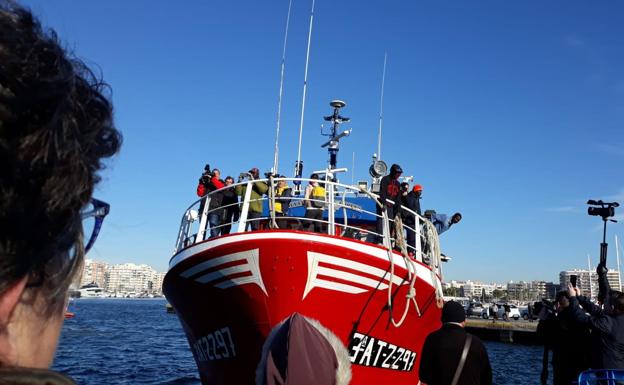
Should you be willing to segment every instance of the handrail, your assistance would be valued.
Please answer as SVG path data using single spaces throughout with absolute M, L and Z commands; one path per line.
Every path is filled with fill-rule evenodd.
M 233 232 L 245 232 L 249 223 L 256 221 L 262 223 L 267 221 L 274 225 L 268 228 L 278 229 L 275 212 L 275 189 L 279 181 L 284 180 L 288 182 L 297 181 L 302 183 L 314 181 L 307 178 L 271 178 L 241 181 L 208 193 L 203 197 L 194 201 L 183 213 L 174 251 L 174 255 L 189 244 L 203 241 L 209 234 L 208 216 L 212 213 L 221 212 L 237 204 L 241 208 L 238 223 L 220 223 L 212 229 L 219 229 L 231 225 Z M 388 218 L 389 226 L 381 235 L 374 230 L 374 221 L 385 219 L 374 211 L 350 203 L 347 199 L 351 197 L 362 197 L 371 199 L 380 208 L 379 195 L 357 187 L 326 180 L 320 182 L 326 186 L 326 197 L 324 201 L 311 198 L 307 201 L 326 203 L 324 218 L 320 220 L 293 215 L 291 211 L 305 205 L 304 195 L 293 195 L 288 206 L 291 214 L 278 218 L 298 224 L 322 223 L 327 226 L 326 233 L 335 236 L 337 228 L 339 236 L 359 236 L 360 240 L 371 242 L 379 238 L 384 239 L 384 246 L 391 249 L 397 240 L 390 236 L 390 225 L 394 226 L 394 220 Z M 414 218 L 414 225 L 402 224 L 404 231 L 414 231 L 415 244 L 406 244 L 407 252 L 417 260 L 430 264 L 435 273 L 440 273 L 439 257 L 431 253 L 438 251 L 437 232 L 431 232 L 430 222 L 409 208 L 402 206 L 400 213 L 405 217 L 409 216 Z M 237 186 L 245 186 L 245 194 L 238 203 L 223 204 L 211 209 L 210 203 L 214 196 L 227 190 L 235 190 Z M 250 198 L 254 183 L 266 183 L 269 188 L 268 194 L 256 199 Z M 261 201 L 265 214 L 257 218 L 249 218 L 250 203 Z M 367 219 L 364 225 L 351 223 L 349 216 L 354 213 Z M 343 218 L 338 219 L 333 215 L 340 210 Z M 421 245 L 429 245 L 429 250 L 423 250 Z M 365 234 L 367 239 L 361 239 Z

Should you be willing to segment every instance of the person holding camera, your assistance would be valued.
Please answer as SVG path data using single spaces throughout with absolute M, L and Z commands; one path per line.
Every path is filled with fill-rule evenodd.
M 323 217 L 323 213 L 326 205 L 326 192 L 320 183 L 318 174 L 315 173 L 310 176 L 310 181 L 306 188 L 304 196 L 305 216 L 307 220 L 306 229 L 308 231 L 313 231 L 319 233 L 323 232 L 323 225 L 322 221 Z
M 255 231 L 259 230 L 260 226 L 260 218 L 262 217 L 263 209 L 262 197 L 268 192 L 269 188 L 265 182 L 259 181 L 259 168 L 251 168 L 248 173 L 242 173 L 239 177 L 239 182 L 243 180 L 246 177 L 253 181 L 253 180 L 257 180 L 252 183 L 252 188 L 250 197 L 249 208 L 247 217 L 248 229 Z M 236 186 L 235 190 L 236 194 L 244 199 L 246 193 L 247 185 L 243 184 Z
M 604 309 L 594 304 L 586 297 L 582 296 L 579 289 L 568 282 L 568 292 L 573 316 L 577 323 L 589 327 L 592 332 L 592 336 L 596 335 L 595 343 L 592 350 L 592 367 L 596 369 L 624 369 L 624 293 L 617 291 L 611 291 L 605 300 Z M 599 269 L 605 268 L 599 265 Z
M 557 293 L 555 301 L 556 322 L 551 330 L 552 335 L 552 349 L 553 385 L 568 385 L 577 379 L 580 373 L 589 368 L 589 329 L 585 326 L 576 322 L 574 315 L 574 310 L 570 295 L 567 291 L 561 291 Z

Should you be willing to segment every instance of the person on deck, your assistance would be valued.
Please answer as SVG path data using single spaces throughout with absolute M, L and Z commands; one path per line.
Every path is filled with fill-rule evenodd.
M 77 58 L 69 55 L 61 46 L 54 31 L 42 28 L 38 20 L 28 11 L 13 1 L 0 0 L 0 384 L 40 384 L 61 385 L 75 384 L 68 377 L 46 369 L 52 364 L 63 322 L 69 286 L 80 275 L 87 247 L 95 241 L 95 233 L 84 234 L 82 222 L 88 217 L 102 221 L 108 210 L 85 212 L 91 201 L 95 207 L 109 207 L 102 202 L 91 199 L 95 186 L 100 180 L 99 171 L 104 167 L 102 160 L 118 153 L 122 139 L 113 122 L 112 105 L 108 97 L 108 86 Z
M 442 214 L 432 213 L 430 219 L 431 223 L 435 226 L 439 236 L 440 235 L 450 229 L 451 226 L 460 222 L 463 216 L 459 213 L 455 213 L 450 219 L 446 214 Z
M 401 204 L 400 193 L 400 185 L 398 180 L 402 173 L 402 168 L 397 164 L 393 164 L 390 169 L 390 173 L 382 178 L 380 182 L 380 186 L 379 201 L 382 207 L 376 206 L 377 218 L 376 228 L 377 238 L 377 243 L 381 243 L 384 230 L 382 213 L 385 212 L 390 220 L 390 228 L 392 233 L 394 216 L 400 211 Z
M 221 233 L 224 235 L 230 233 L 232 223 L 237 222 L 239 218 L 240 210 L 238 202 L 238 198 L 234 189 L 235 188 L 231 187 L 224 190 L 222 203 L 223 207 L 223 214 L 222 225 L 223 225 Z M 233 177 L 227 176 L 225 180 L 225 186 L 231 186 L 234 182 Z
M 222 191 L 211 194 L 210 197 L 208 211 L 208 221 L 210 225 L 210 237 L 212 238 L 221 234 L 221 226 L 224 212 L 222 208 L 224 195 Z M 220 169 L 213 169 L 212 173 L 212 177 L 210 181 L 211 191 L 219 190 L 225 186 L 224 182 L 220 178 Z
M 319 182 L 319 176 L 313 173 L 310 177 L 311 180 L 306 188 L 304 198 L 305 214 L 307 231 L 313 231 L 319 233 L 323 232 L 323 214 L 326 204 L 326 192 Z
M 449 301 L 444 304 L 442 311 L 442 327 L 428 335 L 423 346 L 419 370 L 420 384 L 433 385 L 451 385 L 456 376 L 456 385 L 492 385 L 492 372 L 488 355 L 484 345 L 479 338 L 468 333 L 464 330 L 466 313 L 462 305 L 454 301 Z
M 276 222 L 279 229 L 288 229 L 288 219 L 283 218 L 288 216 L 289 206 L 291 200 L 292 194 L 292 189 L 288 186 L 287 181 L 282 179 L 278 181 L 275 190 L 275 208 Z M 276 178 L 286 178 L 282 175 L 276 175 Z
M 421 216 L 420 200 L 422 192 L 422 186 L 417 184 L 413 187 L 411 191 L 404 193 L 402 201 L 403 206 L 404 206 Z M 416 223 L 416 219 L 414 215 L 409 213 L 405 213 L 404 224 L 406 225 L 407 241 L 408 245 L 412 248 L 409 253 L 413 253 L 416 247 L 416 234 L 415 230 Z M 406 183 L 401 183 L 402 191 L 406 192 L 404 188 L 406 186 L 408 191 L 410 186 Z
M 252 189 L 250 197 L 249 207 L 247 216 L 248 230 L 249 228 L 253 231 L 259 230 L 260 226 L 260 218 L 262 217 L 263 209 L 263 203 L 262 198 L 267 192 L 269 188 L 265 182 L 259 181 L 259 168 L 251 168 L 248 173 L 250 180 L 256 180 L 252 185 Z M 246 193 L 246 184 L 236 185 L 235 191 L 237 195 L 242 197 L 243 201 Z M 239 182 L 243 180 L 240 178 Z

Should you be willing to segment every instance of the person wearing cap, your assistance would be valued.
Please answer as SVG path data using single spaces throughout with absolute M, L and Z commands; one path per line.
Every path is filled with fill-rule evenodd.
M 419 377 L 421 384 L 432 385 L 492 385 L 492 371 L 488 355 L 485 347 L 479 338 L 465 331 L 465 310 L 460 303 L 453 301 L 448 301 L 443 306 L 441 319 L 442 327 L 428 335 L 423 346 L 419 370 Z
M 380 182 L 380 187 L 379 200 L 381 207 L 377 206 L 377 222 L 376 231 L 378 235 L 377 238 L 377 243 L 381 242 L 381 236 L 383 236 L 383 225 L 382 210 L 385 210 L 389 219 L 393 220 L 395 216 L 400 210 L 401 205 L 400 186 L 398 180 L 402 173 L 402 168 L 397 164 L 393 164 L 390 169 L 390 173 L 382 178 Z M 391 222 L 391 228 L 393 227 Z
M 410 192 L 408 183 L 403 183 L 402 186 L 403 195 L 402 204 L 406 207 L 421 216 L 420 200 L 422 192 L 422 186 L 418 184 L 415 185 Z M 403 219 L 406 226 L 407 240 L 408 245 L 415 250 L 416 244 L 415 228 L 416 222 L 415 216 L 409 213 L 405 213 L 405 217 Z
M 259 230 L 260 221 L 263 211 L 263 203 L 262 199 L 269 189 L 268 185 L 264 182 L 260 181 L 253 182 L 247 218 L 248 227 L 253 231 Z M 235 187 L 236 194 L 244 199 L 246 192 L 247 184 L 242 184 Z M 253 168 L 249 170 L 249 175 L 251 180 L 259 180 L 259 168 Z

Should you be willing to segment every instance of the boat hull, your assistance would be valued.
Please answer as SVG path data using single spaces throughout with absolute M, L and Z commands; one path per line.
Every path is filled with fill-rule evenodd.
M 391 263 L 386 249 L 351 239 L 294 231 L 264 231 L 229 235 L 195 244 L 181 251 L 172 258 L 163 286 L 166 297 L 175 308 L 189 341 L 203 384 L 253 384 L 265 339 L 274 327 L 294 313 L 317 320 L 336 335 L 344 344 L 350 356 L 352 375 L 351 384 L 418 384 L 418 366 L 422 345 L 426 336 L 440 325 L 440 310 L 434 287 L 438 279 L 425 264 L 414 262 L 418 276 L 415 283 L 415 297 L 420 313 L 411 307 L 400 328 L 391 324 L 390 315 L 398 321 L 403 314 L 410 287 L 406 265 L 401 255 L 393 254 Z M 388 306 L 391 284 L 392 311 Z

